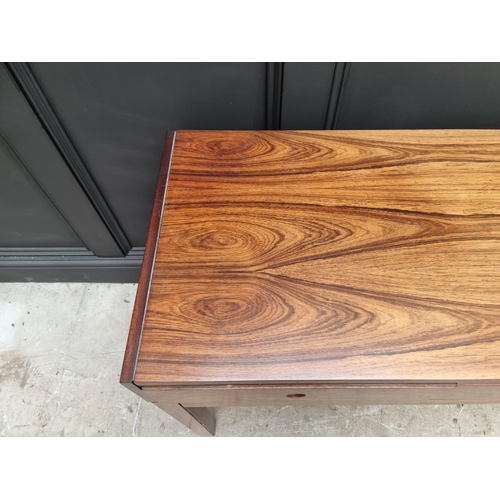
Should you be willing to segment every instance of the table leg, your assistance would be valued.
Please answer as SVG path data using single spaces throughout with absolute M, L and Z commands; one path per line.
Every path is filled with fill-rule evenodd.
M 206 408 L 202 407 L 187 408 L 177 403 L 153 403 L 174 418 L 196 433 L 201 436 L 214 436 L 216 424 L 214 415 Z

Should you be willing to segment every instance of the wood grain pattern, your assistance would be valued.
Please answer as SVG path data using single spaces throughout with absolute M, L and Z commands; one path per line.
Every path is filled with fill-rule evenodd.
M 137 385 L 179 385 L 371 381 L 423 382 L 500 381 L 500 131 L 454 131 L 178 132 L 135 380 Z

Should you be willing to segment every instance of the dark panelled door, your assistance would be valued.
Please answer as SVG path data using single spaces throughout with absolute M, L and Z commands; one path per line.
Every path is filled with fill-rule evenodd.
M 0 167 L 2 198 L 1 203 L 3 223 L 0 227 L 2 246 L 41 247 L 49 246 L 62 247 L 82 247 L 98 256 L 107 257 L 124 256 L 90 201 L 71 172 L 6 67 L 3 63 L 0 67 L 0 118 L 1 154 Z M 13 238 L 15 232 L 20 234 Z

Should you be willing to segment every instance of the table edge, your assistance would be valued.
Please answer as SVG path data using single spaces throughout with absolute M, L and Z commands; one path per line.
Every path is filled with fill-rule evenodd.
M 120 383 L 133 390 L 135 385 L 134 381 L 144 321 L 148 300 L 154 265 L 165 201 L 171 162 L 175 143 L 176 131 L 168 131 L 166 134 L 153 204 L 143 259 L 128 337 L 124 357 L 120 379 Z

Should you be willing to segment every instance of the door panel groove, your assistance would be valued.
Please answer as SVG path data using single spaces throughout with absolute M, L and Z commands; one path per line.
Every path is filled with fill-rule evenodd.
M 128 239 L 92 177 L 55 112 L 28 64 L 29 63 L 5 63 L 44 127 L 50 138 L 62 156 L 85 193 L 96 210 L 124 255 L 128 253 L 132 247 Z

